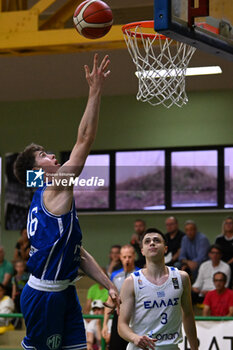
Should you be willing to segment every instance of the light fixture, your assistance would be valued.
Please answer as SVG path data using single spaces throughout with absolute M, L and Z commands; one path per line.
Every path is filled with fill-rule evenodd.
M 139 72 L 135 72 L 135 74 L 138 78 L 157 79 L 155 78 L 166 77 L 179 76 L 184 74 L 184 69 L 178 68 L 176 69 L 171 69 L 151 70 Z M 218 66 L 207 66 L 205 67 L 193 67 L 187 68 L 185 74 L 186 76 L 203 75 L 217 74 L 221 74 L 222 72 L 221 68 Z

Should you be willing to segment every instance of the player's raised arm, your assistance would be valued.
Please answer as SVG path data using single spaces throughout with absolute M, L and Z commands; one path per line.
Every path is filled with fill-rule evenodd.
M 183 323 L 185 332 L 192 350 L 198 350 L 198 346 L 196 328 L 191 299 L 191 286 L 189 277 L 187 273 L 183 271 L 180 271 L 183 285 L 183 292 L 181 302 L 182 309 L 183 315 Z
M 121 337 L 127 341 L 132 343 L 136 346 L 142 349 L 148 350 L 150 349 L 155 350 L 155 344 L 156 340 L 152 339 L 145 335 L 138 335 L 129 327 L 130 319 L 133 313 L 134 309 L 135 302 L 134 285 L 133 279 L 130 275 L 124 282 L 122 286 L 120 295 L 121 301 L 120 312 L 118 322 L 118 332 Z
M 98 55 L 95 53 L 93 67 L 91 72 L 87 65 L 84 66 L 86 75 L 86 79 L 89 85 L 89 95 L 87 105 L 79 126 L 78 129 L 77 138 L 69 159 L 67 162 L 57 169 L 55 169 L 56 175 L 56 179 L 66 180 L 65 184 L 64 186 L 61 180 L 58 186 L 57 181 L 54 186 L 47 187 L 43 196 L 43 200 L 46 208 L 52 213 L 56 215 L 61 215 L 69 212 L 72 205 L 73 197 L 73 182 L 70 183 L 71 175 L 73 179 L 78 176 L 81 172 L 96 136 L 98 124 L 101 95 L 102 90 L 105 79 L 109 76 L 110 72 L 108 68 L 110 61 L 107 54 L 103 59 L 99 66 L 98 63 Z M 69 182 L 67 187 L 67 181 Z
M 98 64 L 98 54 L 95 54 L 94 59 L 93 67 L 91 72 L 87 65 L 84 66 L 85 70 L 86 77 L 89 87 L 89 95 L 87 105 L 79 126 L 78 128 L 77 139 L 70 156 L 70 158 L 58 171 L 67 173 L 65 172 L 73 173 L 77 176 L 79 175 L 85 163 L 87 157 L 89 153 L 96 136 L 98 124 L 99 116 L 99 110 L 100 106 L 101 94 L 104 82 L 111 72 L 108 69 L 110 61 L 108 55 L 105 56 L 100 64 Z

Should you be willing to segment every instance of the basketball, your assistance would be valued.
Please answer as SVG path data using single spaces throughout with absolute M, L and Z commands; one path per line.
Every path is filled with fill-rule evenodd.
M 98 0 L 88 0 L 81 3 L 76 9 L 74 13 L 73 20 L 75 27 L 80 34 L 85 37 L 91 39 L 95 39 L 100 38 L 107 34 L 111 28 L 113 21 L 113 17 L 112 12 L 110 8 L 107 4 L 102 1 Z

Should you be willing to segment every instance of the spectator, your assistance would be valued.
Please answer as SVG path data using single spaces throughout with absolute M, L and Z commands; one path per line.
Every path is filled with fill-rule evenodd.
M 12 278 L 12 298 L 15 304 L 16 313 L 17 312 L 21 312 L 20 303 L 20 297 L 21 293 L 29 278 L 29 273 L 27 272 L 25 272 L 25 262 L 22 260 L 17 260 L 14 265 L 16 273 Z
M 87 345 L 87 350 L 93 350 L 93 348 L 100 350 L 101 348 L 101 320 L 99 319 L 94 319 L 87 323 L 86 324 Z M 104 306 L 101 300 L 95 300 L 91 303 L 91 307 L 94 315 L 102 315 L 104 312 Z M 110 322 L 109 323 L 111 324 L 111 320 L 109 320 Z
M 167 232 L 166 234 L 168 250 L 165 256 L 165 261 L 166 265 L 168 265 L 172 266 L 172 265 L 176 266 L 178 262 L 178 267 L 180 267 L 178 261 L 180 253 L 181 243 L 183 236 L 185 235 L 179 228 L 177 219 L 175 217 L 171 216 L 166 219 L 165 223 Z
M 101 300 L 102 302 L 106 302 L 108 298 L 108 290 L 98 283 L 96 283 L 89 288 L 87 294 L 87 300 L 84 309 L 84 314 L 89 314 L 91 310 L 91 303 L 95 300 Z M 106 273 L 105 269 L 103 268 L 102 270 Z
M 137 254 L 138 258 L 135 262 L 135 265 L 138 267 L 142 268 L 145 264 L 145 257 L 142 255 L 141 250 L 141 238 L 146 229 L 146 224 L 144 220 L 138 219 L 134 221 L 134 234 L 132 235 L 130 243 L 134 248 Z
M 197 231 L 197 227 L 194 221 L 190 220 L 185 222 L 185 235 L 182 240 L 180 253 L 179 260 L 182 264 L 181 269 L 186 271 L 190 273 L 193 280 L 197 277 L 198 269 L 200 264 L 205 261 L 208 257 L 208 250 L 210 245 L 207 237 L 203 234 Z
M 233 316 L 233 291 L 228 288 L 225 287 L 226 282 L 227 280 L 227 276 L 222 272 L 216 272 L 214 275 L 213 279 L 214 283 L 216 289 L 207 293 L 205 297 L 204 302 L 203 316 Z
M 5 295 L 6 291 L 6 287 L 1 283 L 0 284 L 0 313 L 2 314 L 6 314 L 13 313 L 14 311 L 14 303 L 12 299 L 9 296 Z M 0 334 L 2 334 L 6 332 L 7 331 L 15 329 L 11 322 L 11 319 L 9 318 L 2 318 L 1 316 L 0 321 Z
M 109 277 L 111 276 L 112 272 L 121 268 L 122 266 L 120 259 L 120 252 L 121 246 L 119 245 L 113 245 L 110 250 L 109 257 L 109 263 L 106 267 L 106 271 Z
M 223 221 L 222 226 L 222 234 L 218 236 L 217 237 L 215 243 L 219 245 L 221 245 L 220 246 L 222 250 L 222 260 L 230 265 L 231 269 L 231 278 L 230 287 L 232 287 L 233 271 L 233 217 L 229 216 Z
M 224 272 L 227 277 L 227 281 L 225 287 L 228 287 L 230 280 L 231 275 L 231 271 L 229 265 L 222 261 L 221 258 L 222 255 L 220 246 L 214 244 L 210 246 L 208 257 L 211 259 L 201 264 L 199 269 L 197 278 L 195 282 L 192 287 L 192 295 L 193 303 L 202 303 L 207 292 L 215 289 L 213 281 L 213 276 L 215 272 Z
M 11 295 L 11 279 L 13 275 L 14 271 L 13 269 L 13 265 L 5 259 L 5 252 L 3 246 L 0 246 L 0 283 L 1 283 L 5 286 L 6 290 L 6 293 Z
M 23 228 L 20 232 L 21 237 L 18 240 L 15 247 L 13 260 L 15 261 L 18 260 L 23 260 L 26 262 L 28 261 L 29 257 L 30 245 L 29 240 L 27 234 L 27 229 L 25 228 Z
M 134 248 L 130 245 L 124 245 L 121 249 L 120 257 L 123 267 L 123 268 L 117 271 L 113 272 L 111 276 L 111 280 L 117 288 L 119 292 L 124 281 L 131 273 L 139 269 L 139 268 L 135 267 L 135 260 L 136 256 Z M 114 312 L 113 322 L 112 325 L 110 341 L 109 346 L 109 350 L 125 350 L 128 344 L 126 341 L 119 336 L 117 329 L 118 316 L 116 312 Z M 102 334 L 106 339 L 108 332 L 109 308 L 106 307 L 104 313 L 104 320 Z M 112 299 L 108 298 L 107 304 L 111 305 L 111 300 Z

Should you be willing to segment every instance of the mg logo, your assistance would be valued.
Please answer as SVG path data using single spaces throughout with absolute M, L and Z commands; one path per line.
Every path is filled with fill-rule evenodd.
M 45 172 L 41 169 L 39 170 L 27 170 L 27 179 L 26 183 L 27 187 L 43 187 L 44 183 L 43 177 L 44 173 Z
M 59 348 L 61 344 L 61 339 L 62 341 L 61 335 L 57 334 L 56 334 L 54 335 L 53 335 L 48 338 L 47 339 L 47 343 L 46 343 L 49 348 L 49 349 L 54 350 Z

